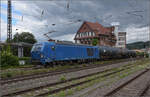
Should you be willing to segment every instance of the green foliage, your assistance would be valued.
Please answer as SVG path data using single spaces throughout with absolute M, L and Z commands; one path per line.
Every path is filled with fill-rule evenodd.
M 14 56 L 11 51 L 10 48 L 10 46 L 4 46 L 2 50 L 1 57 L 1 66 L 4 67 L 11 65 L 15 66 L 13 65 L 19 65 L 19 62 L 18 57 Z
M 27 65 L 31 65 L 31 58 L 29 57 L 22 57 L 18 59 L 21 60 L 25 61 L 26 66 Z
M 61 76 L 60 81 L 64 82 L 65 80 L 66 82 L 66 77 L 65 76 Z
M 34 44 L 36 42 L 37 42 L 33 34 L 28 32 L 21 32 L 23 33 L 18 34 L 20 33 L 17 33 L 14 35 L 13 42 L 22 42 Z
M 20 33 L 16 33 L 14 36 L 13 40 L 11 41 L 16 42 L 21 42 L 33 44 L 36 42 L 37 42 L 37 41 L 32 33 L 26 32 L 21 32 L 23 33 L 18 34 Z M 25 56 L 29 57 L 30 55 L 31 47 L 24 47 L 24 56 Z M 16 56 L 18 52 L 17 53 L 17 48 L 15 48 L 14 47 L 13 52 Z
M 149 56 L 149 54 L 147 53 L 145 53 L 145 57 L 148 58 Z
M 92 41 L 92 45 L 95 46 L 98 44 L 98 39 L 96 38 L 95 37 Z
M 32 58 L 28 57 L 23 57 L 19 58 L 19 60 L 30 60 Z
M 12 74 L 8 72 L 6 75 L 7 78 L 12 77 Z

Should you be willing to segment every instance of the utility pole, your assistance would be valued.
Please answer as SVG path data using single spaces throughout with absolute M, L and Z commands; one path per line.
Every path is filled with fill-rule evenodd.
M 11 4 L 11 0 L 8 0 L 7 14 L 7 41 L 10 42 L 11 42 L 12 38 L 12 11 Z

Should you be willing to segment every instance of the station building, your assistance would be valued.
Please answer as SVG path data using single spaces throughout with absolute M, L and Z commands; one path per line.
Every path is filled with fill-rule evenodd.
M 74 39 L 75 41 L 75 43 L 85 44 L 92 45 L 93 38 L 94 39 L 98 39 L 98 45 L 103 46 L 115 46 L 116 42 L 116 38 L 114 32 L 113 34 L 115 27 L 113 26 L 109 27 L 105 27 L 100 24 L 97 22 L 94 23 L 85 21 L 84 23 L 83 21 L 83 23 L 77 32 Z

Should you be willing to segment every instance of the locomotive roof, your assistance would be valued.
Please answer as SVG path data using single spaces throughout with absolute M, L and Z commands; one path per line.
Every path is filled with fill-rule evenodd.
M 71 43 L 62 43 L 58 42 L 55 44 L 61 44 L 66 45 L 70 45 L 83 46 L 90 46 L 92 45 L 83 44 Z

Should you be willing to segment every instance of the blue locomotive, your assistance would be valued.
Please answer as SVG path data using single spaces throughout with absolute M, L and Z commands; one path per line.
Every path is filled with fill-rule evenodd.
M 34 45 L 31 51 L 32 62 L 36 62 L 36 63 L 38 62 L 43 64 L 44 65 L 50 65 L 48 64 L 52 65 L 55 64 L 59 62 L 68 62 L 66 61 L 73 62 L 82 62 L 87 61 L 96 60 L 100 59 L 99 48 L 98 46 L 81 45 L 79 44 L 67 44 L 63 43 L 49 42 L 42 42 L 38 43 L 34 44 Z

